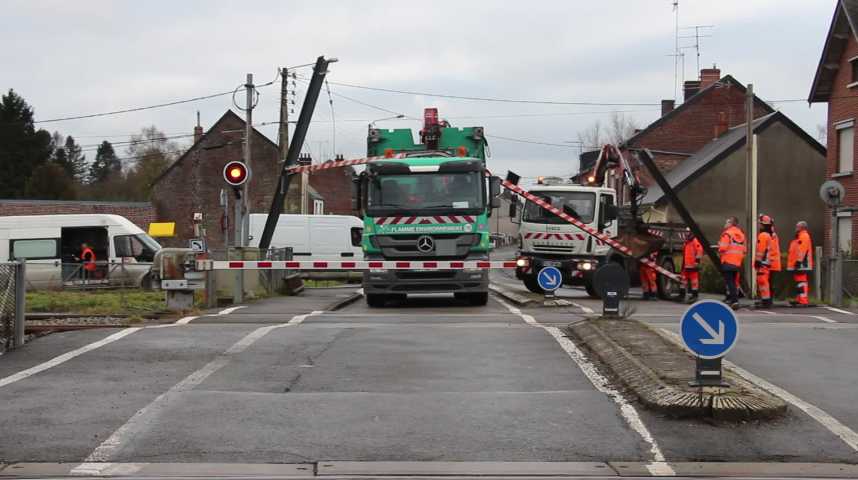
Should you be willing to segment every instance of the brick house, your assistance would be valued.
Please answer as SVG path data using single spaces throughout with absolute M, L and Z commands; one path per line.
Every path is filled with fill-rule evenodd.
M 189 238 L 193 238 L 193 213 L 203 212 L 207 242 L 210 249 L 224 249 L 226 217 L 230 226 L 229 238 L 233 236 L 234 217 L 232 206 L 226 215 L 220 205 L 220 190 L 227 188 L 222 175 L 223 167 L 230 161 L 242 159 L 245 121 L 229 109 L 205 134 L 197 126 L 194 144 L 153 182 L 151 199 L 159 221 L 176 222 L 176 237 L 159 240 L 166 246 L 187 246 Z M 251 176 L 249 182 L 250 200 L 250 213 L 268 213 L 279 176 L 281 165 L 278 145 L 254 128 L 252 145 Z M 351 214 L 351 169 L 333 169 L 309 176 L 309 212 L 322 211 L 327 214 Z M 296 178 L 291 182 L 287 204 L 294 207 L 294 199 L 300 188 L 300 179 Z M 230 206 L 234 200 L 232 192 L 228 190 Z M 284 213 L 297 211 L 294 208 L 284 208 Z
M 684 86 L 684 102 L 676 107 L 674 100 L 661 100 L 661 116 L 645 128 L 637 132 L 622 145 L 621 149 L 626 152 L 631 148 L 648 148 L 653 152 L 656 163 L 663 174 L 668 172 L 681 162 L 698 151 L 727 129 L 745 123 L 746 87 L 730 75 L 722 77 L 719 69 L 715 68 L 701 69 L 699 80 L 685 81 Z M 770 106 L 755 96 L 754 119 L 774 112 Z M 584 173 L 591 169 L 598 155 L 587 152 L 581 156 L 580 172 Z M 654 183 L 645 172 L 641 172 L 641 180 L 648 185 Z
M 856 150 L 855 122 L 858 117 L 858 0 L 837 0 L 834 12 L 808 98 L 809 103 L 828 103 L 827 128 L 827 144 L 826 179 L 835 179 L 846 188 L 845 206 L 858 206 L 858 182 L 854 177 Z M 853 245 L 858 245 L 858 233 L 854 227 L 852 212 L 840 212 L 837 220 L 839 228 L 838 246 L 842 251 L 853 252 Z M 831 211 L 827 210 L 825 217 L 825 240 L 826 248 L 830 245 Z

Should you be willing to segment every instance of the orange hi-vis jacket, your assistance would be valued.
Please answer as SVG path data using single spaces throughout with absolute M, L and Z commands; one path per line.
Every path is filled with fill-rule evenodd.
M 737 267 L 741 267 L 743 261 L 747 250 L 745 234 L 742 230 L 735 226 L 730 226 L 723 231 L 719 241 L 718 248 L 721 263 Z
M 795 238 L 790 242 L 788 253 L 787 270 L 794 271 L 808 271 L 813 270 L 813 264 L 812 243 L 811 238 L 807 230 L 802 230 L 797 233 Z
M 779 271 L 782 269 L 781 260 L 781 256 L 778 237 L 775 233 L 759 232 L 756 247 L 756 261 L 760 262 L 763 266 L 767 267 L 772 271 Z
M 93 250 L 89 248 L 83 248 L 80 259 L 84 262 L 83 269 L 87 271 L 92 271 L 96 270 L 96 258 L 95 254 Z
M 693 238 L 686 241 L 684 245 L 683 262 L 683 269 L 696 270 L 700 268 L 700 264 L 703 254 L 703 246 L 697 238 Z

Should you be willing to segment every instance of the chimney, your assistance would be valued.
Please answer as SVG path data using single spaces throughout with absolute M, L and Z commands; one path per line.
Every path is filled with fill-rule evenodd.
M 202 138 L 203 134 L 203 130 L 200 124 L 200 114 L 198 110 L 197 113 L 197 124 L 194 128 L 194 143 L 196 143 Z
M 700 89 L 703 89 L 710 85 L 715 83 L 719 81 L 721 73 L 719 69 L 715 65 L 711 68 L 701 69 L 700 74 Z
M 719 112 L 718 120 L 714 127 L 714 138 L 716 139 L 725 133 L 726 133 L 729 128 L 729 125 L 726 112 Z
M 661 116 L 664 116 L 675 108 L 675 100 L 671 99 L 664 99 L 662 100 L 661 101 Z
M 698 93 L 701 87 L 701 82 L 698 80 L 690 80 L 684 82 L 684 101 L 686 102 L 693 96 Z

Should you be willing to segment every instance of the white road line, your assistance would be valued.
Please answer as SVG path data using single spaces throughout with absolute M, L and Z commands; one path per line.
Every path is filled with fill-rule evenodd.
M 812 318 L 813 318 L 829 323 L 840 323 L 832 319 L 823 316 L 807 315 Z
M 235 306 L 224 309 L 220 311 L 217 315 L 225 315 L 230 314 L 234 312 L 239 309 L 246 308 L 246 306 L 242 305 L 238 305 L 240 306 Z
M 762 310 L 758 310 L 758 312 L 770 315 L 776 315 L 776 313 L 771 311 Z
M 297 325 L 303 323 L 307 318 L 325 313 L 324 311 L 314 311 L 308 314 L 296 315 L 286 324 L 291 325 Z
M 786 401 L 807 414 L 843 441 L 858 453 L 858 433 L 848 427 L 826 412 L 781 388 L 727 360 L 723 360 L 724 365 L 748 381 L 753 383 Z M 668 330 L 661 329 L 671 340 L 682 348 L 685 348 L 678 334 Z
M 849 311 L 836 308 L 828 306 L 824 306 L 825 309 L 839 313 L 849 315 L 855 315 L 855 313 Z
M 120 339 L 142 329 L 139 327 L 133 327 L 124 329 L 100 340 L 71 351 L 53 358 L 45 362 L 12 375 L 0 379 L 0 388 L 24 379 L 51 368 L 66 362 L 82 354 L 96 349 Z
M 590 308 L 574 302 L 570 302 L 572 305 L 580 309 L 585 313 L 589 314 L 593 314 L 594 312 L 595 311 Z
M 88 456 L 77 468 L 87 469 L 87 464 L 94 462 L 107 462 L 132 439 L 148 427 L 151 421 L 156 418 L 169 404 L 169 400 L 177 394 L 182 392 L 191 390 L 200 384 L 213 374 L 228 364 L 232 357 L 243 352 L 257 341 L 276 329 L 298 324 L 306 318 L 322 312 L 315 311 L 309 314 L 295 316 L 287 323 L 267 326 L 258 328 L 248 334 L 201 368 L 186 377 L 165 392 L 159 395 L 151 402 L 133 414 L 129 420 L 115 431 Z
M 200 317 L 198 316 L 188 316 L 180 319 L 175 322 L 175 324 L 181 325 L 185 325 L 198 318 Z
M 499 303 L 508 309 L 512 314 L 520 316 L 526 323 L 543 329 L 553 337 L 579 368 L 598 391 L 607 395 L 616 403 L 624 420 L 649 446 L 653 461 L 646 466 L 650 474 L 660 476 L 674 476 L 675 472 L 666 461 L 665 457 L 657 443 L 641 419 L 635 407 L 626 400 L 619 391 L 610 386 L 608 379 L 602 375 L 577 346 L 556 327 L 543 325 L 536 321 L 531 315 L 523 314 L 521 310 L 510 305 L 500 299 L 496 298 Z

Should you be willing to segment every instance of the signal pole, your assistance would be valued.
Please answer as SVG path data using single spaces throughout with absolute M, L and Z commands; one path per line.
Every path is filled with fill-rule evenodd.
M 756 166 L 755 162 L 753 125 L 754 115 L 754 97 L 753 84 L 748 84 L 746 91 L 746 189 L 746 244 L 748 253 L 745 266 L 745 274 L 750 291 L 746 293 L 748 298 L 754 298 L 756 279 L 753 268 L 756 246 Z
M 247 73 L 245 88 L 246 90 L 246 126 L 244 148 L 244 161 L 248 168 L 251 169 L 252 135 L 253 131 L 252 122 L 253 96 L 255 88 L 253 84 L 253 73 Z M 250 192 L 249 189 L 250 178 L 244 183 L 242 191 L 243 201 L 237 203 L 241 204 L 242 215 L 240 224 L 237 220 L 237 228 L 240 228 L 240 244 L 237 246 L 247 246 L 249 242 L 249 210 L 250 206 L 249 197 Z

